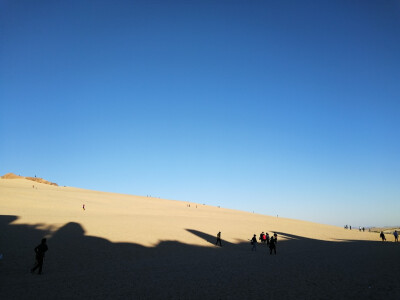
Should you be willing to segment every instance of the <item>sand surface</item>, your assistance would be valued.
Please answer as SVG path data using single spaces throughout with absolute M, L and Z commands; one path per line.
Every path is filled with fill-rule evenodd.
M 127 195 L 99 192 L 75 188 L 55 186 L 17 178 L 13 179 L 0 179 L 0 250 L 3 257 L 0 261 L 0 299 L 27 299 L 42 297 L 48 299 L 296 299 L 400 299 L 400 243 L 394 243 L 393 235 L 386 235 L 387 242 L 379 242 L 379 234 L 346 230 L 342 228 L 302 221 L 255 214 L 193 203 Z M 258 245 L 256 252 L 252 252 L 249 240 L 254 233 L 258 235 L 262 232 L 278 233 L 277 255 L 270 255 L 266 245 Z M 35 262 L 33 248 L 38 245 L 43 237 L 47 237 L 49 250 L 46 256 L 42 276 L 29 274 L 29 270 Z M 214 245 L 218 231 L 222 232 L 222 248 Z

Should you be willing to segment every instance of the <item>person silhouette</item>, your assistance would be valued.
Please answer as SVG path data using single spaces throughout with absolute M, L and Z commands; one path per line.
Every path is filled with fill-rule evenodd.
M 265 236 L 264 232 L 262 232 L 259 237 L 260 243 L 265 243 Z
M 252 251 L 256 251 L 257 240 L 256 235 L 255 233 L 252 239 L 251 238 Z
M 221 232 L 218 232 L 217 236 L 216 245 L 218 245 L 219 243 L 220 247 L 222 247 L 221 240 Z
M 395 239 L 395 242 L 398 242 L 398 233 L 396 229 L 393 234 Z
M 384 235 L 383 231 L 381 231 L 380 236 L 382 240 L 382 241 L 386 241 L 385 235 Z
M 46 239 L 44 237 L 41 242 L 41 244 L 34 248 L 34 250 L 36 254 L 36 261 L 35 266 L 31 269 L 31 273 L 35 273 L 33 272 L 37 269 L 39 269 L 38 272 L 39 276 L 42 272 L 43 262 L 44 260 L 45 252 L 48 251 L 48 247 L 46 243 Z
M 270 239 L 269 233 L 267 231 L 266 236 L 266 242 L 268 247 L 269 247 Z
M 276 246 L 277 238 L 274 236 L 276 235 L 272 236 L 271 236 L 269 245 L 270 251 L 270 255 L 272 255 L 272 251 L 274 251 L 275 256 L 276 254 Z

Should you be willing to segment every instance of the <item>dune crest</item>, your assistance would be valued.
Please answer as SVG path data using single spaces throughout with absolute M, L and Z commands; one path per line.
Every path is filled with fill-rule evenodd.
M 48 181 L 42 178 L 32 177 L 26 177 L 17 175 L 13 173 L 8 173 L 3 176 L 0 177 L 3 179 L 25 179 L 33 181 L 40 183 L 56 186 L 58 186 L 58 184 Z
M 13 173 L 8 173 L 3 176 L 0 177 L 3 179 L 24 179 L 24 177 L 22 176 L 17 175 Z

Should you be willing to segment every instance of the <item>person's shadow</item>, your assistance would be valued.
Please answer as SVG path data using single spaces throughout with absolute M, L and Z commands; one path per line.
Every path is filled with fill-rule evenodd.
M 187 229 L 185 230 L 197 236 L 211 244 L 215 245 L 217 240 L 217 234 L 214 236 L 211 235 L 197 230 L 191 229 Z M 231 243 L 223 240 L 223 236 L 221 236 L 223 246 L 227 246 L 232 245 Z

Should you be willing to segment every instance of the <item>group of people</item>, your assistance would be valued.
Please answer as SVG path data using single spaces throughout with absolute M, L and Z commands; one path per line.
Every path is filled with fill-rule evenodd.
M 398 233 L 396 229 L 393 233 L 395 241 L 396 242 L 398 242 Z M 385 235 L 383 231 L 380 232 L 380 238 L 383 240 L 381 241 L 386 241 L 386 239 Z
M 396 229 L 393 233 L 395 241 L 396 242 L 398 242 L 398 233 Z M 382 241 L 386 241 L 386 239 L 385 235 L 383 231 L 380 232 L 380 237 Z M 361 231 L 363 232 L 365 231 L 365 227 L 361 227 L 360 225 L 359 229 L 360 233 Z M 351 226 L 345 225 L 344 228 L 346 229 L 350 229 L 351 231 L 352 227 Z
M 271 255 L 273 251 L 275 255 L 276 253 L 277 234 L 275 232 L 274 235 L 270 237 L 268 233 L 261 232 L 259 239 L 261 244 L 266 244 L 267 246 L 270 250 Z M 257 246 L 257 238 L 255 233 L 250 241 L 252 246 L 251 250 L 256 252 Z M 216 242 L 215 246 L 216 245 L 222 247 L 221 232 L 218 232 Z
M 351 225 L 349 226 L 350 225 L 346 225 L 345 224 L 344 229 L 348 229 L 352 230 L 352 226 Z M 359 229 L 360 233 L 361 231 L 364 232 L 365 231 L 365 227 L 361 227 L 360 225 Z
M 275 233 L 270 237 L 268 232 L 266 233 L 262 232 L 259 237 L 260 243 L 262 244 L 266 244 L 267 246 L 270 249 L 270 253 L 271 255 L 273 251 L 275 255 L 276 253 L 277 233 Z M 251 240 L 252 247 L 252 251 L 256 251 L 257 243 L 257 239 L 255 234 L 254 234 L 252 239 Z

